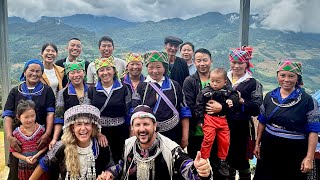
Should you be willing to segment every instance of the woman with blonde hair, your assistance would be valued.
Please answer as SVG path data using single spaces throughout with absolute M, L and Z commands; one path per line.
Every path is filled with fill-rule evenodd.
M 30 178 L 30 180 L 39 178 L 44 171 L 49 171 L 51 179 L 58 179 L 59 172 L 62 179 L 96 179 L 97 175 L 102 173 L 101 172 L 114 164 L 111 155 L 109 146 L 105 147 L 98 146 L 97 135 L 101 130 L 101 126 L 99 125 L 100 113 L 99 109 L 91 105 L 78 105 L 68 109 L 64 114 L 65 120 L 63 128 L 64 132 L 62 136 L 61 141 L 57 142 L 53 149 L 48 152 L 40 161 L 37 167 Z

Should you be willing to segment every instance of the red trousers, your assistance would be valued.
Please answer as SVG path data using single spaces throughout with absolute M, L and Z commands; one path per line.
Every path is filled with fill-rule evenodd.
M 203 128 L 204 138 L 201 145 L 201 157 L 205 159 L 209 158 L 212 146 L 215 139 L 216 137 L 217 141 L 217 148 L 218 146 L 217 153 L 217 157 L 225 161 L 228 153 L 230 142 L 230 133 L 227 121 L 225 117 L 213 116 L 207 115 L 209 114 L 204 114 L 204 123 Z

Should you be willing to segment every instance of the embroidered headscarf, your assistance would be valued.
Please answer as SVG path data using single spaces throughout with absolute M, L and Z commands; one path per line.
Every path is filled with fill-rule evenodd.
M 146 65 L 151 62 L 161 62 L 167 64 L 168 64 L 168 54 L 166 52 L 156 51 L 150 51 L 152 52 L 147 52 L 144 56 L 144 61 Z
M 44 70 L 44 66 L 42 62 L 40 60 L 36 59 L 31 59 L 27 61 L 26 61 L 24 65 L 23 71 L 20 77 L 20 81 L 25 81 L 26 79 L 25 75 L 24 74 L 24 73 L 28 68 L 30 64 L 36 64 L 40 65 L 40 66 L 43 74 Z
M 128 64 L 131 62 L 139 62 L 143 63 L 143 56 L 141 54 L 137 53 L 134 53 L 130 52 L 132 53 L 127 53 L 126 56 L 126 63 L 128 68 Z M 121 77 L 125 77 L 128 72 L 128 71 L 127 67 L 124 72 L 121 75 Z
M 279 62 L 278 65 L 278 71 L 276 72 L 283 71 L 287 71 L 292 72 L 298 75 L 297 85 L 300 87 L 302 87 L 304 83 L 303 84 L 302 73 L 302 64 L 300 62 L 296 62 L 288 60 L 284 60 L 286 61 Z
M 138 106 L 133 110 L 131 118 L 130 124 L 133 125 L 133 122 L 135 118 L 151 118 L 155 124 L 157 122 L 152 110 L 149 106 L 145 105 L 140 105 Z
M 81 61 L 77 62 L 78 61 L 74 61 L 70 63 L 66 63 L 65 66 L 65 71 L 67 75 L 70 71 L 77 70 L 81 70 L 85 71 L 85 61 Z
M 91 123 L 97 125 L 99 132 L 101 132 L 101 125 L 99 124 L 100 120 L 100 110 L 96 107 L 91 105 L 84 104 L 80 105 L 77 105 L 70 108 L 64 113 L 64 122 L 63 131 L 71 125 L 76 123 L 77 122 L 84 122 L 80 120 L 79 121 L 79 117 L 83 117 L 84 116 L 89 118 L 89 123 Z
M 111 56 L 107 58 L 99 58 L 95 60 L 95 66 L 97 72 L 100 68 L 105 67 L 114 67 L 115 69 L 114 56 Z
M 143 58 L 141 54 L 135 53 L 127 53 L 126 56 L 126 63 L 129 64 L 131 62 L 142 62 L 143 60 Z
M 254 67 L 252 63 L 249 61 L 252 59 L 252 55 L 253 49 L 252 47 L 243 46 L 243 47 L 235 49 L 236 50 L 231 50 L 229 54 L 229 58 L 230 62 L 243 62 L 247 63 L 248 67 L 247 65 L 246 71 L 252 74 L 253 70 L 254 70 L 253 67 Z
M 278 71 L 287 71 L 292 72 L 298 75 L 302 75 L 302 67 L 301 63 L 297 62 L 295 62 L 288 60 L 284 60 L 286 61 L 279 62 L 278 65 Z
M 112 67 L 114 69 L 115 73 L 113 79 L 118 79 L 118 72 L 117 72 L 114 60 L 114 58 L 115 57 L 111 56 L 107 58 L 99 58 L 95 60 L 95 66 L 97 74 L 98 74 L 98 70 L 103 67 Z

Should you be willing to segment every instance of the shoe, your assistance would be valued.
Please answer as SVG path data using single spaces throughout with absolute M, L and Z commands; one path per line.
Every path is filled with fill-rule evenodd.
M 225 160 L 219 160 L 218 165 L 218 167 L 217 167 L 220 174 L 224 176 L 230 176 L 229 167 L 229 166 Z

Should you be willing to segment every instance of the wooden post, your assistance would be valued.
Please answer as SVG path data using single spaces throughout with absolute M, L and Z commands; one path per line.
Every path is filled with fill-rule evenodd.
M 1 92 L 2 100 L 2 107 L 3 109 L 8 95 L 11 88 L 10 77 L 9 79 L 10 66 L 8 56 L 8 17 L 7 0 L 0 0 L 0 65 L 1 69 L 0 72 L 1 80 L 2 94 Z M 7 141 L 6 140 L 6 134 L 4 135 L 5 149 L 5 162 L 6 164 L 8 160 L 9 150 L 9 145 Z
M 240 47 L 242 47 L 244 45 L 249 45 L 248 37 L 249 35 L 249 28 L 250 10 L 250 0 L 240 0 Z

